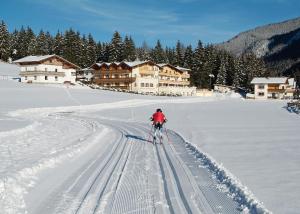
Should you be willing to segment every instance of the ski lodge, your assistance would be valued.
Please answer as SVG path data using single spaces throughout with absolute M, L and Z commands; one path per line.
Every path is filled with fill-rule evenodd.
M 295 90 L 295 83 L 294 78 L 280 77 L 276 77 L 264 78 L 260 77 L 258 78 L 254 78 L 251 82 L 254 86 L 254 98 L 257 99 L 284 99 L 293 98 L 293 97 Z
M 21 78 L 21 82 L 32 83 L 75 83 L 76 79 L 76 70 L 80 68 L 80 67 L 74 64 L 59 56 L 55 55 L 46 55 L 42 56 L 28 56 L 14 61 L 14 63 L 19 65 L 21 70 L 20 74 Z
M 122 89 L 139 93 L 152 94 L 160 94 L 177 95 L 190 96 L 195 95 L 196 91 L 196 87 L 189 87 L 190 83 L 189 80 L 190 76 L 188 73 L 188 69 L 173 66 L 169 64 L 156 64 L 150 60 L 148 61 L 119 62 L 107 63 L 96 63 L 91 66 L 92 69 L 94 69 L 94 75 L 92 79 L 92 82 L 99 85 L 99 86 L 113 88 Z

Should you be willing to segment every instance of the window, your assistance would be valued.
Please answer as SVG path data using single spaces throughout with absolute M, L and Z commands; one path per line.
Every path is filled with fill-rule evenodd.
M 25 76 L 25 80 L 27 80 L 27 76 Z
M 45 80 L 48 80 L 48 76 L 45 76 Z
M 71 72 L 72 77 L 73 76 L 76 76 L 76 72 Z
M 58 81 L 58 77 L 56 75 L 55 77 L 55 81 Z
M 37 71 L 37 67 L 34 67 L 34 71 Z
M 146 87 L 149 87 L 149 83 L 146 83 Z
M 50 59 L 49 62 L 52 63 L 52 59 Z
M 141 87 L 144 87 L 144 83 L 141 83 Z
M 260 92 L 259 91 L 258 96 L 264 96 L 264 92 Z
M 34 80 L 37 80 L 37 76 L 34 76 Z
M 264 85 L 258 85 L 258 89 L 264 89 Z
M 48 69 L 46 67 L 45 69 L 46 73 Z
M 153 87 L 153 83 L 150 83 L 150 87 Z
M 55 72 L 58 72 L 58 69 L 55 69 Z

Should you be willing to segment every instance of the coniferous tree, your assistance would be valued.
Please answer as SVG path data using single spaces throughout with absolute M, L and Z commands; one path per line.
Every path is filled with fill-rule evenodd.
M 52 37 L 50 33 L 49 32 L 48 30 L 45 35 L 45 46 L 47 50 L 47 54 L 53 54 L 52 50 L 53 48 L 53 44 L 54 42 Z
M 144 41 L 141 47 L 137 48 L 136 51 L 137 59 L 142 61 L 146 60 L 150 60 L 151 58 L 150 53 L 151 51 L 149 47 L 145 41 Z
M 63 54 L 63 48 L 64 46 L 63 41 L 64 39 L 62 34 L 58 31 L 55 37 L 54 38 L 52 49 L 52 53 L 57 55 L 62 56 Z
M 112 38 L 111 42 L 109 46 L 109 57 L 108 61 L 111 62 L 119 62 L 123 60 L 124 50 L 124 48 L 121 36 L 120 35 L 118 32 L 119 31 L 115 31 Z
M 16 31 L 17 34 L 15 35 L 16 37 L 14 44 L 14 48 L 15 58 L 18 59 L 27 56 L 28 45 L 26 41 L 26 32 L 23 26 L 22 26 L 20 30 L 21 31 Z
M 197 47 L 195 50 L 193 60 L 192 70 L 191 75 L 191 79 L 192 85 L 194 85 L 197 87 L 204 87 L 204 80 L 202 72 L 203 71 L 204 57 L 204 49 L 201 41 L 199 39 Z
M 36 37 L 33 31 L 30 27 L 27 27 L 26 34 L 26 43 L 28 43 L 28 47 L 27 50 L 26 55 L 34 55 L 36 50 L 37 42 Z
M 80 39 L 73 29 L 70 29 L 65 31 L 63 45 L 64 43 L 63 50 L 63 57 L 69 61 L 75 63 L 76 61 L 78 65 L 78 54 L 80 47 L 79 47 L 81 43 L 80 40 Z
M 155 47 L 151 52 L 151 59 L 156 63 L 164 63 L 166 60 L 165 53 L 161 45 L 160 40 L 158 40 Z
M 89 66 L 96 62 L 97 58 L 97 45 L 94 39 L 91 34 L 88 35 L 87 44 L 87 58 L 86 65 Z
M 135 45 L 132 38 L 127 36 L 126 34 L 124 41 L 124 57 L 123 55 L 124 60 L 128 61 L 132 61 L 136 60 L 136 53 L 135 49 L 136 51 Z
M 36 49 L 35 54 L 38 55 L 47 55 L 48 53 L 48 44 L 47 40 L 46 35 L 42 29 L 37 37 L 36 42 Z
M 6 23 L 5 25 L 4 21 L 1 21 L 0 26 L 0 59 L 4 61 L 7 61 L 10 56 L 10 51 L 11 53 L 10 46 L 10 35 L 7 28 Z
M 176 49 L 167 47 L 165 48 L 166 62 L 170 64 L 175 65 L 176 61 L 176 55 L 175 50 Z
M 223 85 L 227 85 L 227 77 L 228 79 L 227 74 L 228 74 L 227 69 L 227 65 L 226 56 L 224 56 L 224 54 L 220 56 L 220 64 L 219 71 L 218 71 L 216 83 L 219 84 Z
M 191 45 L 188 45 L 185 51 L 184 58 L 184 62 L 183 67 L 185 67 L 191 69 L 193 64 L 193 50 Z
M 175 59 L 175 60 L 174 64 L 178 66 L 183 66 L 184 64 L 184 47 L 180 42 L 178 39 L 176 46 Z

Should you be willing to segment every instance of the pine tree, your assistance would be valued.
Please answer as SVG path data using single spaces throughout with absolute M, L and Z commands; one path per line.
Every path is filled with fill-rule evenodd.
M 53 54 L 52 50 L 53 48 L 54 42 L 53 38 L 49 32 L 47 31 L 45 35 L 45 45 L 47 52 L 47 54 Z
M 48 50 L 48 44 L 47 40 L 46 35 L 42 29 L 37 37 L 36 49 L 35 54 L 38 55 L 47 55 L 49 51 Z
M 5 25 L 4 21 L 1 21 L 0 28 L 0 59 L 4 61 L 7 61 L 10 56 L 10 35 L 7 28 L 6 23 Z
M 183 67 L 190 68 L 188 69 L 192 68 L 193 62 L 193 50 L 191 45 L 188 45 L 185 51 L 184 58 L 184 62 Z
M 194 53 L 192 69 L 191 76 L 191 83 L 197 87 L 205 87 L 203 83 L 204 81 L 204 77 L 202 73 L 203 69 L 204 59 L 204 49 L 201 41 L 199 39 L 197 47 Z
M 37 44 L 36 36 L 35 35 L 33 31 L 30 27 L 27 27 L 26 34 L 26 44 L 28 44 L 27 51 L 26 50 L 26 55 L 34 55 L 36 50 Z
M 228 74 L 227 71 L 227 66 L 226 57 L 223 55 L 221 55 L 220 58 L 220 63 L 221 61 L 217 77 L 216 83 L 219 84 L 223 85 L 227 85 L 227 77 L 228 79 L 227 74 Z
M 124 52 L 123 50 L 124 57 L 123 55 L 124 60 L 128 61 L 132 61 L 136 60 L 136 50 L 135 45 L 132 38 L 127 36 L 126 34 L 124 41 Z
M 136 51 L 137 59 L 142 61 L 146 60 L 150 60 L 151 59 L 150 54 L 151 51 L 149 47 L 145 41 L 144 41 L 141 47 L 136 49 Z
M 75 63 L 80 64 L 77 62 L 81 61 L 78 59 L 78 57 L 80 50 L 81 43 L 80 38 L 78 35 L 78 32 L 77 35 L 73 29 L 70 29 L 65 31 L 63 45 L 64 43 L 63 52 L 63 57 L 69 61 Z
M 57 55 L 62 56 L 63 54 L 63 48 L 64 46 L 63 41 L 64 39 L 62 34 L 58 31 L 55 37 L 54 38 L 52 49 L 52 53 Z
M 14 51 L 15 55 L 15 59 L 18 59 L 27 56 L 28 45 L 26 41 L 26 32 L 23 26 L 22 26 L 20 30 L 21 31 L 14 31 L 16 32 L 15 36 L 16 36 L 13 49 L 16 51 Z
M 176 55 L 175 50 L 176 49 L 167 47 L 165 48 L 166 62 L 173 65 L 176 63 Z
M 97 45 L 94 39 L 91 34 L 88 35 L 87 44 L 87 59 L 86 64 L 87 66 L 91 66 L 92 64 L 96 62 L 97 58 Z
M 123 60 L 124 53 L 123 55 L 124 49 L 122 39 L 118 31 L 115 31 L 111 40 L 111 42 L 109 46 L 109 57 L 108 61 L 111 62 L 119 62 Z
M 184 47 L 180 42 L 178 39 L 176 46 L 175 62 L 174 64 L 178 66 L 183 66 L 184 64 Z
M 161 45 L 160 40 L 158 40 L 156 45 L 154 49 L 152 50 L 150 55 L 152 60 L 156 63 L 162 63 L 166 62 L 166 58 L 165 53 Z

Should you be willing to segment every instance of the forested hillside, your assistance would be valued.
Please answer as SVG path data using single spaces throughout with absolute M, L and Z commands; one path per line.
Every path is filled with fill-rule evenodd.
M 78 65 L 83 68 L 91 66 L 95 62 L 104 61 L 102 62 L 145 60 L 152 60 L 157 63 L 164 62 L 183 67 L 190 68 L 191 80 L 192 85 L 202 88 L 209 88 L 213 84 L 217 83 L 249 89 L 251 88 L 250 82 L 254 76 L 266 76 L 268 73 L 263 61 L 251 53 L 242 55 L 237 57 L 226 51 L 220 50 L 212 45 L 204 44 L 199 40 L 198 45 L 194 48 L 190 45 L 184 45 L 179 41 L 172 47 L 164 47 L 159 39 L 154 47 L 149 47 L 145 41 L 140 47 L 136 46 L 133 38 L 129 35 L 125 35 L 123 39 L 118 31 L 115 31 L 110 42 L 96 41 L 92 34 L 84 35 L 73 29 L 69 29 L 64 32 L 58 31 L 55 35 L 51 35 L 48 31 L 42 30 L 37 34 L 29 27 L 22 27 L 11 32 L 9 32 L 6 24 L 3 20 L 0 25 L 0 59 L 5 61 L 14 60 L 30 55 L 38 55 L 57 54 Z M 210 79 L 209 74 L 214 74 L 214 78 Z

